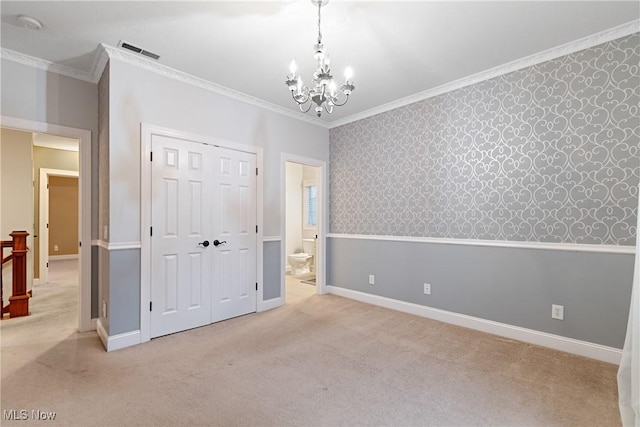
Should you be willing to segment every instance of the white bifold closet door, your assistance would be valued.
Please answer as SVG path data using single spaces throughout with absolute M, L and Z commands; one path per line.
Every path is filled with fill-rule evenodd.
M 238 316 L 256 311 L 256 247 L 257 243 L 256 220 L 256 154 L 243 152 L 176 138 L 154 135 L 152 141 L 152 222 L 151 285 L 151 337 L 161 336 Z

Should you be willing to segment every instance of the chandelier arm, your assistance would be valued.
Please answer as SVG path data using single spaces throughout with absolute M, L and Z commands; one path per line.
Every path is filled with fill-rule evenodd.
M 293 91 L 291 91 L 292 97 L 295 102 L 300 105 L 302 105 L 308 102 L 310 98 L 311 97 L 307 94 L 303 94 L 303 93 L 296 95 L 295 95 Z M 298 97 L 304 97 L 304 100 L 302 101 L 297 98 Z
M 342 106 L 346 104 L 349 98 L 349 95 L 347 94 L 345 94 L 345 98 L 344 102 L 340 103 L 336 101 L 338 101 L 338 96 L 332 97 L 332 101 L 334 105 L 338 106 Z
M 323 105 L 325 110 L 328 114 L 332 114 L 333 108 L 333 106 L 328 104 L 326 101 Z
M 313 104 L 310 102 L 309 102 L 308 106 L 305 110 L 303 107 L 304 103 L 302 104 L 298 103 L 299 108 L 301 112 L 306 113 L 310 110 Z

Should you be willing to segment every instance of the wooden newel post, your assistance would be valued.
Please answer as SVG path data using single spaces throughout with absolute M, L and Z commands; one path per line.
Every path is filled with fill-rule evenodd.
M 12 295 L 9 299 L 9 318 L 29 315 L 29 301 L 30 295 L 27 294 L 27 254 L 28 250 L 26 240 L 29 233 L 25 231 L 13 231 L 10 235 L 13 240 L 12 260 L 13 266 L 12 272 L 13 277 L 12 288 Z

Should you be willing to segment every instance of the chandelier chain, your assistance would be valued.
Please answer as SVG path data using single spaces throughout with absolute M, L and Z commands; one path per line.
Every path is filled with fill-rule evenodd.
M 318 44 L 321 44 L 322 40 L 321 27 L 321 14 L 322 0 L 318 1 Z

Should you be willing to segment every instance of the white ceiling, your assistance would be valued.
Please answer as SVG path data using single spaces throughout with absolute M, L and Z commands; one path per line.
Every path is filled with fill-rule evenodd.
M 58 136 L 40 133 L 33 133 L 33 145 L 48 148 L 62 150 L 79 152 L 79 140 L 76 139 Z
M 123 40 L 160 55 L 160 63 L 217 84 L 292 110 L 297 109 L 284 82 L 290 61 L 295 58 L 304 81 L 310 81 L 313 70 L 312 49 L 317 33 L 317 11 L 309 0 L 271 1 L 209 1 L 203 2 L 167 1 L 88 2 L 74 1 L 3 1 L 1 5 L 1 47 L 91 73 L 99 43 L 114 46 Z M 640 9 L 638 1 L 476 1 L 422 2 L 390 1 L 332 1 L 322 9 L 323 41 L 331 57 L 333 74 L 340 79 L 347 64 L 353 67 L 356 89 L 347 105 L 336 109 L 332 115 L 323 114 L 322 120 L 336 121 L 400 99 L 639 19 Z M 21 14 L 37 18 L 45 25 L 38 32 L 19 26 L 16 17 Z

